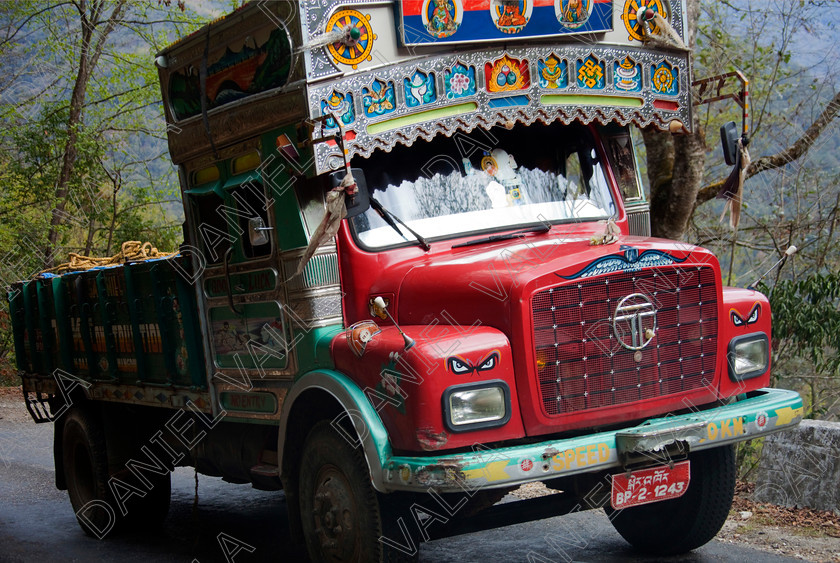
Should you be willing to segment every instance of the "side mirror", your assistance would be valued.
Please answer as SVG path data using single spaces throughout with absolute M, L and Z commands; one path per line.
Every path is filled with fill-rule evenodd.
M 273 229 L 272 227 L 266 227 L 261 217 L 257 216 L 248 219 L 248 223 L 249 241 L 252 247 L 260 246 L 269 242 L 269 241 L 266 231 L 269 231 Z
M 726 164 L 732 166 L 736 164 L 738 151 L 738 140 L 740 137 L 737 127 L 734 121 L 730 121 L 722 126 L 720 129 L 721 141 Z
M 370 199 L 363 170 L 359 168 L 352 168 L 351 170 L 357 186 L 357 192 L 354 196 L 346 195 L 345 202 L 348 219 L 361 214 L 368 210 L 370 206 Z M 339 186 L 346 174 L 346 170 L 340 170 L 330 174 L 331 189 Z

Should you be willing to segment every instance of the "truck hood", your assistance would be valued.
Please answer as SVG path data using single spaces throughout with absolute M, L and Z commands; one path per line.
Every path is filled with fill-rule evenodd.
M 399 287 L 398 318 L 403 325 L 425 325 L 445 319 L 450 323 L 469 326 L 478 323 L 500 329 L 510 337 L 516 314 L 536 289 L 616 271 L 637 271 L 645 268 L 691 262 L 709 262 L 717 260 L 709 251 L 693 245 L 660 239 L 624 236 L 614 243 L 606 245 L 592 245 L 589 238 L 552 238 L 480 245 L 453 250 L 450 258 L 417 264 L 408 271 Z
M 719 377 L 718 358 L 724 358 L 717 336 L 721 292 L 719 263 L 710 252 L 695 246 L 653 238 L 623 237 L 609 245 L 592 245 L 589 238 L 534 237 L 510 243 L 453 249 L 447 258 L 413 266 L 402 279 L 397 300 L 398 314 L 403 325 L 452 325 L 460 341 L 447 343 L 447 353 L 456 355 L 468 344 L 478 326 L 499 329 L 510 341 L 520 411 L 526 434 L 533 436 L 582 427 L 596 427 L 659 414 L 681 407 L 683 399 L 702 405 L 715 399 L 707 378 L 716 386 Z M 623 300 L 649 294 L 656 302 L 653 346 L 629 348 L 619 342 L 610 317 Z

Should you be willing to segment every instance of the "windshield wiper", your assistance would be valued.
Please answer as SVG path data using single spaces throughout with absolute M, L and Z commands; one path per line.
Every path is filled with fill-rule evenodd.
M 424 251 L 430 251 L 430 246 L 426 240 L 419 234 L 409 227 L 398 217 L 383 207 L 375 198 L 371 196 L 370 199 L 371 206 L 398 234 L 404 238 L 406 237 L 394 222 L 394 220 L 406 229 L 410 233 L 414 236 L 416 240 Z
M 465 247 L 492 242 L 512 239 L 521 237 L 526 234 L 542 234 L 547 232 L 551 229 L 551 225 L 544 224 L 539 226 L 520 230 L 510 233 L 492 235 L 487 237 L 464 242 L 453 245 L 451 248 L 456 248 Z

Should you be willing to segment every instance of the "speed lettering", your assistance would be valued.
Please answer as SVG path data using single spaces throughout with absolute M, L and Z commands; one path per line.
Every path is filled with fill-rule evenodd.
M 608 460 L 610 452 L 610 448 L 607 443 L 601 442 L 602 443 L 588 445 L 566 450 L 556 454 L 552 458 L 553 463 L 551 468 L 555 471 L 559 471 L 573 467 L 581 467 L 598 463 L 602 463 Z

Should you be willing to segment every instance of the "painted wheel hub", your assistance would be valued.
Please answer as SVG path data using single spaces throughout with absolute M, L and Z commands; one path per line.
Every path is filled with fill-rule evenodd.
M 353 520 L 358 508 L 350 483 L 339 469 L 333 466 L 326 466 L 321 469 L 317 478 L 313 508 L 313 514 L 315 525 L 315 530 L 318 535 L 324 554 L 337 560 L 352 560 L 354 555 L 357 551 L 359 540 L 357 536 Z

